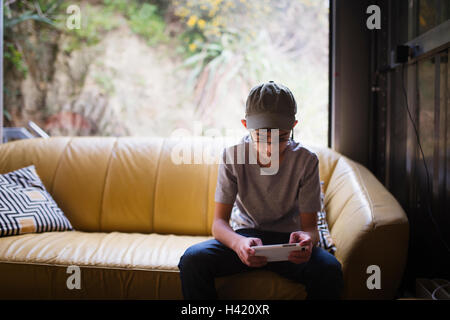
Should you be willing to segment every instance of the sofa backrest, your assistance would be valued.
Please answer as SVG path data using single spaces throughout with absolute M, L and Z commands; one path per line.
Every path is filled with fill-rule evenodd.
M 345 287 L 344 292 L 344 298 L 371 299 L 393 299 L 401 280 L 401 276 L 405 266 L 408 248 L 409 230 L 408 220 L 406 214 L 398 202 L 366 167 L 342 155 L 336 163 L 328 183 L 328 188 L 325 194 L 325 209 L 332 237 L 337 247 L 336 256 L 343 266 Z M 378 287 L 370 287 L 375 284 L 372 275 L 377 276 L 380 281 Z

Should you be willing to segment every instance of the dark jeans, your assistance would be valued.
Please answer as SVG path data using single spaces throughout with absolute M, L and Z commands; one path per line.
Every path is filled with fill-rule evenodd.
M 180 274 L 184 299 L 217 299 L 214 278 L 252 270 L 256 270 L 256 268 L 249 267 L 243 263 L 235 252 L 217 240 L 211 239 L 189 247 L 180 259 L 178 266 Z M 269 262 L 261 268 L 275 272 L 287 278 L 305 285 L 307 293 L 307 299 L 339 299 L 343 288 L 343 278 L 341 265 L 333 255 L 321 248 L 314 247 L 309 261 L 302 264 L 296 264 L 289 261 Z M 263 231 L 252 229 L 243 229 L 235 231 L 243 236 L 260 238 L 264 245 L 285 243 L 289 242 L 290 233 L 283 233 Z

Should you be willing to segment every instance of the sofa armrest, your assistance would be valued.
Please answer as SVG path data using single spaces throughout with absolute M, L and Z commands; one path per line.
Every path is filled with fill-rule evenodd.
M 407 257 L 409 233 L 409 228 L 407 216 L 398 202 L 367 168 L 345 157 L 341 157 L 332 175 L 327 189 L 325 201 L 331 213 L 331 234 L 336 243 L 337 249 L 336 256 L 342 265 L 344 274 L 344 288 L 343 299 L 393 299 L 402 277 Z M 372 265 L 379 266 L 379 271 L 381 288 L 368 289 L 367 281 L 375 272 L 367 268 Z

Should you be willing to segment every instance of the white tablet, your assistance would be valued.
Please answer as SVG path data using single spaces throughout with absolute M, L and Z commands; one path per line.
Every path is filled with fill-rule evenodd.
M 255 256 L 263 256 L 267 257 L 267 262 L 280 261 L 287 261 L 289 255 L 291 251 L 299 250 L 303 250 L 303 251 L 307 250 L 307 246 L 302 246 L 298 243 L 293 243 L 289 244 L 266 245 L 260 246 L 252 246 L 251 248 L 255 249 Z

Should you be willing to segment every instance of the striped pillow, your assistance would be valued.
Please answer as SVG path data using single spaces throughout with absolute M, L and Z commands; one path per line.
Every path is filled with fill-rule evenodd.
M 58 231 L 73 230 L 72 225 L 50 195 L 46 190 L 35 169 L 35 165 L 31 165 L 5 174 L 0 174 L 0 237 L 38 232 Z
M 318 247 L 321 247 L 330 253 L 334 255 L 336 251 L 336 247 L 330 233 L 326 219 L 326 215 L 324 203 L 323 181 L 320 181 L 321 187 L 321 209 L 318 213 L 317 225 L 318 229 L 319 237 L 319 241 L 317 244 Z

